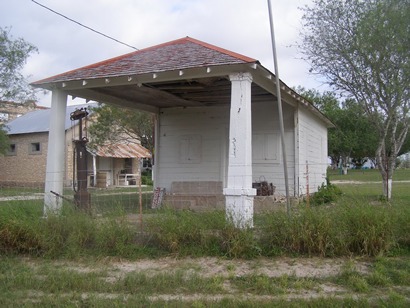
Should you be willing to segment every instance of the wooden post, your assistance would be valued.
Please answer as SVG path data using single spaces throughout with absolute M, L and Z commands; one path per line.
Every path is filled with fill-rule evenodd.
M 309 209 L 310 205 L 310 200 L 309 183 L 309 168 L 308 161 L 306 161 L 306 204 Z

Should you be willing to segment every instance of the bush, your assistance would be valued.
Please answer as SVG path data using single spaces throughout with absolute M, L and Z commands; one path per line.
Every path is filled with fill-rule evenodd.
M 326 186 L 324 183 L 319 187 L 317 192 L 313 194 L 313 195 L 310 200 L 312 205 L 317 205 L 326 204 L 337 201 L 337 200 L 342 194 L 342 192 L 340 188 L 330 183 L 329 179 L 325 180 L 327 181 Z
M 144 185 L 153 186 L 152 173 L 152 171 L 148 170 L 141 173 L 141 184 Z

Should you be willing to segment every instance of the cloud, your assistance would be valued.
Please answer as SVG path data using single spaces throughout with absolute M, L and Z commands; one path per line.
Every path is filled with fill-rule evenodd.
M 36 0 L 39 2 L 77 21 L 140 49 L 183 37 L 188 36 L 258 59 L 264 66 L 273 71 L 273 67 L 267 1 L 261 0 L 123 0 L 114 1 L 109 0 Z M 0 27 L 12 26 L 11 32 L 14 37 L 22 37 L 39 48 L 39 54 L 31 56 L 23 72 L 33 81 L 133 51 L 129 48 L 99 35 L 45 9 L 28 0 L 2 0 L 0 6 Z M 298 53 L 294 46 L 299 34 L 301 13 L 297 8 L 311 2 L 313 0 L 289 0 L 287 1 L 272 1 L 280 74 L 281 79 L 290 86 L 302 85 L 309 88 L 321 85 L 313 77 L 308 75 L 308 65 L 298 58 Z M 41 103 L 48 105 L 48 101 Z

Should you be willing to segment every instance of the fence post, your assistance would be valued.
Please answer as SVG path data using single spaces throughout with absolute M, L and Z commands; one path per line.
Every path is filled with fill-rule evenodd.
M 141 163 L 141 159 L 139 159 L 139 217 L 141 232 L 143 231 L 143 222 L 142 205 L 142 180 Z
M 309 184 L 309 165 L 307 160 L 306 162 L 306 201 L 307 207 L 310 207 L 310 201 Z

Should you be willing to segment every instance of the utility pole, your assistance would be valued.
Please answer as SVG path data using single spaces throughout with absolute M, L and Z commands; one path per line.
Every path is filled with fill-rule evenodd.
M 274 32 L 274 26 L 272 13 L 271 2 L 270 0 L 267 0 L 268 5 L 271 35 L 271 40 L 275 73 L 276 90 L 277 94 L 278 111 L 280 132 L 281 138 L 282 151 L 284 174 L 285 182 L 285 186 L 287 205 L 287 214 L 290 215 L 290 202 L 288 173 L 287 162 L 286 148 L 284 132 L 283 116 L 282 107 L 282 103 L 280 85 L 279 71 L 278 66 L 275 37 Z

